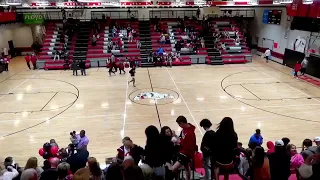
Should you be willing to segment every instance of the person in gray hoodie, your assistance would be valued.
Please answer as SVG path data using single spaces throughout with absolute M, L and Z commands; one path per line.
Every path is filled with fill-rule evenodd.
M 316 146 L 312 146 L 312 140 L 310 139 L 305 139 L 303 142 L 302 146 L 302 150 L 301 154 L 303 157 L 305 161 L 309 156 L 310 156 L 314 155 L 316 152 L 316 148 L 317 148 Z
M 307 72 L 306 71 L 308 65 L 308 61 L 306 56 L 301 63 L 301 67 L 302 66 L 300 71 L 301 73 L 301 75 L 303 75 Z

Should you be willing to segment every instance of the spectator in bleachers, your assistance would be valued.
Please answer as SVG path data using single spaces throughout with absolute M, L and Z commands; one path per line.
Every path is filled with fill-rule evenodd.
M 57 58 L 59 62 L 60 60 L 60 52 L 57 50 L 55 50 L 54 55 L 54 60 L 55 62 Z
M 144 178 L 141 168 L 139 166 L 135 165 L 136 166 L 130 166 L 123 171 L 124 180 L 144 180 Z
M 96 46 L 96 43 L 97 39 L 95 35 L 93 35 L 92 38 L 92 46 Z
M 153 60 L 153 52 L 150 50 L 148 53 L 148 63 L 151 62 L 152 64 Z
M 178 42 L 176 42 L 175 47 L 177 55 L 178 56 L 180 56 L 181 49 L 182 47 L 180 43 Z
M 137 37 L 137 33 L 135 29 L 132 29 L 132 31 L 133 37 Z
M 298 180 L 316 180 L 320 179 L 320 145 L 319 148 L 318 146 L 314 155 L 308 157 L 305 161 L 303 165 L 301 165 L 297 172 L 297 176 Z
M 110 164 L 108 168 L 107 167 L 106 176 L 106 180 L 123 180 L 122 167 L 121 168 L 120 164 L 113 162 L 114 163 Z
M 129 155 L 133 158 L 136 165 L 138 165 L 139 162 L 143 153 L 143 148 L 133 143 L 131 139 L 128 137 L 124 137 L 122 141 L 123 144 L 124 145 L 117 149 L 117 153 L 118 152 L 115 160 L 119 163 L 121 163 L 123 162 L 125 157 Z
M 141 48 L 141 43 L 138 39 L 136 43 L 137 48 L 141 49 L 139 48 Z
M 114 38 L 115 37 L 117 36 L 117 28 L 114 26 L 112 30 L 112 34 Z
M 73 175 L 71 174 L 69 174 L 70 169 L 70 165 L 68 164 L 69 163 L 63 162 L 59 164 L 57 168 L 58 174 L 58 180 L 71 180 L 73 179 Z
M 284 137 L 281 139 L 284 143 L 284 147 L 285 147 L 290 143 L 290 139 L 286 137 Z
M 74 173 L 73 180 L 90 180 L 90 170 L 87 168 L 82 168 L 80 169 Z
M 275 148 L 275 146 L 273 142 L 272 141 L 268 141 L 266 145 L 267 145 L 268 149 L 267 151 L 267 155 L 269 155 L 274 152 Z
M 200 126 L 206 131 L 202 139 L 200 150 L 202 151 L 203 155 L 203 166 L 205 170 L 205 180 L 207 180 L 211 179 L 211 168 L 214 164 L 215 160 L 214 154 L 215 155 L 214 151 L 214 147 L 216 139 L 215 140 L 216 136 L 215 131 L 214 132 L 211 128 L 212 124 L 209 119 L 204 119 L 200 122 Z
M 89 152 L 85 149 L 80 149 L 75 152 L 71 153 L 72 154 L 71 156 L 67 158 L 67 162 L 70 166 L 70 170 L 73 174 L 74 173 L 78 170 L 86 166 L 87 161 L 89 156 Z
M 29 158 L 24 168 L 25 170 L 30 169 L 34 169 L 36 171 L 37 175 L 37 177 L 40 177 L 41 174 L 44 170 L 40 167 L 38 165 L 38 159 L 36 157 L 33 157 Z
M 315 137 L 314 141 L 318 147 L 319 145 L 320 147 L 320 136 L 316 137 Z
M 105 177 L 101 169 L 100 168 L 99 164 L 96 159 L 97 158 L 91 157 L 88 160 L 88 167 L 90 171 L 91 176 L 90 177 L 94 180 L 105 180 Z
M 214 152 L 216 153 L 216 165 L 214 168 L 215 178 L 218 179 L 219 175 L 220 169 L 227 171 L 224 175 L 225 180 L 229 178 L 229 172 L 227 172 L 234 168 L 233 167 L 233 161 L 235 158 L 235 154 L 234 150 L 237 146 L 238 138 L 237 134 L 234 129 L 234 127 L 233 120 L 229 117 L 225 117 L 220 123 L 217 129 L 216 134 L 216 140 Z
M 39 175 L 38 177 L 36 170 L 32 168 L 28 168 L 30 169 L 25 169 L 22 173 L 20 179 L 21 180 L 37 180 L 39 179 Z
M 139 64 L 139 60 L 137 56 L 136 56 L 134 60 L 135 64 L 135 67 L 138 67 Z
M 0 179 L 3 180 L 12 180 L 17 177 L 18 177 L 19 173 L 15 168 L 11 166 L 3 167 L 3 165 L 0 165 Z
M 281 140 L 277 140 L 275 143 L 275 152 L 269 155 L 270 169 L 271 176 L 271 180 L 288 180 L 289 177 L 291 173 L 290 168 L 290 160 L 291 158 L 289 154 L 287 153 L 286 148 L 283 141 Z
M 224 42 L 222 42 L 221 47 L 224 51 L 226 50 L 226 46 Z
M 253 179 L 251 176 L 251 179 L 258 180 L 271 180 L 270 169 L 269 160 L 266 155 L 263 148 L 259 146 L 257 146 L 254 150 L 253 155 L 254 153 L 253 159 L 252 157 L 252 161 Z
M 165 35 L 163 34 L 160 36 L 160 40 L 159 40 L 161 44 L 165 44 L 166 42 Z
M 157 53 L 160 57 L 161 56 L 164 54 L 164 48 L 163 50 L 162 46 L 160 46 L 157 51 Z
M 57 168 L 60 160 L 58 160 L 60 159 L 55 157 L 50 159 L 49 158 L 50 165 L 50 169 L 45 170 L 41 175 L 40 180 L 57 180 L 58 178 L 58 173 Z
M 190 180 L 190 176 L 191 174 L 189 164 L 192 160 L 194 158 L 194 154 L 196 149 L 196 143 L 195 128 L 192 124 L 188 123 L 186 118 L 183 116 L 179 116 L 176 121 L 177 123 L 182 129 L 180 136 L 180 146 L 179 153 L 177 156 L 177 161 L 171 166 L 167 167 L 174 172 L 175 172 L 180 168 L 181 168 L 183 165 L 186 171 L 186 180 Z
M 128 42 L 133 42 L 133 34 L 131 30 L 129 33 L 128 40 Z
M 165 179 L 165 169 L 164 165 L 166 162 L 166 157 L 168 157 L 169 152 L 167 151 L 169 150 L 164 148 L 164 141 L 163 137 L 162 139 L 158 130 L 155 126 L 151 125 L 146 128 L 145 131 L 146 136 L 147 140 L 146 141 L 146 145 L 144 151 L 144 160 L 143 162 L 147 164 L 152 168 L 153 168 L 153 173 L 158 177 L 162 179 Z
M 312 140 L 310 139 L 305 139 L 302 144 L 302 150 L 301 154 L 303 157 L 305 161 L 309 156 L 310 156 L 314 155 L 316 151 L 317 147 L 312 145 Z
M 254 134 L 250 137 L 249 144 L 255 143 L 256 144 L 259 146 L 261 146 L 263 143 L 263 138 L 261 134 L 261 130 L 260 129 L 256 129 L 255 134 Z
M 294 173 L 296 169 L 300 167 L 304 162 L 303 156 L 301 154 L 297 153 L 296 146 L 292 144 L 288 144 L 286 148 L 289 155 L 291 156 L 290 167 L 291 172 Z

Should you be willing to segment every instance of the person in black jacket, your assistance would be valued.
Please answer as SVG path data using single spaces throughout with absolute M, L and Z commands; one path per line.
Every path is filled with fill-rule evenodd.
M 87 76 L 86 75 L 86 68 L 85 61 L 83 61 L 81 60 L 79 64 L 80 72 L 81 70 L 81 75 Z
M 212 168 L 211 168 L 213 164 L 210 162 L 215 162 L 214 154 L 215 156 L 214 149 L 214 144 L 216 140 L 215 137 L 215 131 L 211 130 L 212 123 L 208 119 L 204 119 L 200 122 L 200 126 L 206 131 L 202 139 L 201 146 L 200 148 L 203 154 L 203 166 L 205 170 L 205 180 L 207 180 L 211 179 L 211 172 Z
M 290 168 L 290 162 L 291 158 L 290 155 L 286 152 L 286 148 L 284 143 L 283 140 L 277 140 L 275 143 L 275 152 L 271 153 L 269 156 L 270 172 L 271 176 L 271 180 L 288 180 L 288 177 L 289 179 L 291 173 Z
M 85 149 L 81 149 L 83 150 L 77 150 L 77 153 L 76 153 L 72 155 L 67 159 L 67 163 L 71 164 L 70 165 L 70 170 L 73 174 L 74 173 L 78 170 L 85 167 L 88 160 L 89 154 L 89 152 Z
M 145 149 L 144 152 L 144 160 L 143 162 L 147 164 L 152 168 L 153 168 L 155 176 L 156 176 L 162 179 L 165 179 L 165 169 L 164 165 L 166 162 L 165 156 L 167 158 L 168 150 L 164 148 L 164 140 L 162 139 L 158 130 L 155 126 L 151 125 L 145 129 L 146 138 L 147 138 Z

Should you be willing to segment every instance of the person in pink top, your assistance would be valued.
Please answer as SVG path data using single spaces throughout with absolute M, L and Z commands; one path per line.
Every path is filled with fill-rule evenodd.
M 291 156 L 290 167 L 291 172 L 295 172 L 295 170 L 301 166 L 304 162 L 304 159 L 300 153 L 297 153 L 296 146 L 292 144 L 288 144 L 287 147 L 287 151 L 290 155 Z

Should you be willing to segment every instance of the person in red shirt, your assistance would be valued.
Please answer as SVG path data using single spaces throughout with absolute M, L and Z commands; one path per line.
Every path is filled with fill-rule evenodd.
M 179 152 L 177 156 L 177 163 L 176 161 L 172 167 L 170 164 L 167 164 L 169 169 L 174 172 L 176 172 L 180 167 L 184 166 L 184 167 L 186 171 L 186 180 L 190 180 L 191 170 L 190 172 L 190 167 L 189 165 L 192 160 L 194 160 L 194 156 L 196 149 L 196 143 L 195 128 L 192 124 L 188 123 L 186 118 L 183 116 L 179 116 L 176 120 L 177 123 L 182 129 L 180 136 L 180 147 Z
M 27 65 L 30 71 L 31 69 L 30 64 L 31 58 L 29 54 L 28 53 L 26 57 L 25 55 L 25 58 Z
M 8 71 L 8 66 L 10 62 L 10 58 L 9 58 L 6 56 L 4 56 L 3 59 L 3 61 L 5 65 L 5 71 Z
M 298 78 L 298 73 L 301 69 L 301 67 L 302 67 L 300 62 L 298 61 L 297 61 L 294 68 L 294 77 Z
M 37 57 L 34 55 L 31 56 L 31 61 L 33 65 L 35 71 L 36 67 L 37 69 L 36 65 Z

